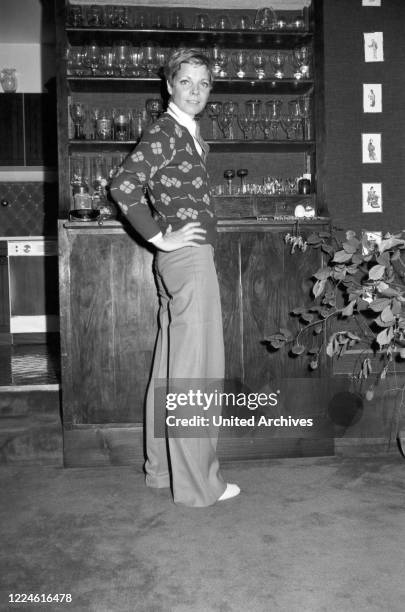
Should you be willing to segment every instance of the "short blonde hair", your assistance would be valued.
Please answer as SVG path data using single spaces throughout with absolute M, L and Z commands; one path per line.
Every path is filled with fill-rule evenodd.
M 181 68 L 181 64 L 186 63 L 205 66 L 208 72 L 210 84 L 212 85 L 214 78 L 213 66 L 209 57 L 196 49 L 192 49 L 180 48 L 173 52 L 169 58 L 165 67 L 164 72 L 166 79 L 171 86 L 175 77 Z

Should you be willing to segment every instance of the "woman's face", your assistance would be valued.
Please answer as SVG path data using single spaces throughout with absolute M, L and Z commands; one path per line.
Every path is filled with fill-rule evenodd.
M 167 82 L 167 88 L 173 102 L 177 105 L 179 109 L 186 113 L 193 118 L 204 109 L 210 93 L 211 87 L 208 69 L 203 65 L 187 63 L 182 63 L 178 72 L 174 77 L 172 85 Z

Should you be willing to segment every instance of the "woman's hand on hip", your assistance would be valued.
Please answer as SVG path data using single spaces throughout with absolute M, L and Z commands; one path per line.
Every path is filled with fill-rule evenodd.
M 168 251 L 166 252 L 177 250 L 186 247 L 197 247 L 201 246 L 201 242 L 205 241 L 206 230 L 202 228 L 200 222 L 190 222 L 174 232 L 171 225 L 169 225 L 164 235 L 153 241 L 156 247 L 163 251 Z

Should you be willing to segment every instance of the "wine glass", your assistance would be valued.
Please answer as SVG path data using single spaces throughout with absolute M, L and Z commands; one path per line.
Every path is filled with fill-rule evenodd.
M 244 112 L 238 112 L 237 118 L 238 124 L 243 134 L 245 140 L 252 140 L 254 133 L 256 124 L 256 120 L 251 117 L 248 113 Z
M 131 44 L 127 41 L 118 41 L 114 46 L 114 62 L 119 71 L 120 76 L 126 76 L 127 69 L 131 62 Z
M 264 134 L 264 139 L 267 140 L 271 139 L 272 133 L 272 124 L 273 122 L 271 116 L 268 111 L 268 110 L 267 106 L 264 111 L 262 113 L 259 120 L 259 125 L 261 128 Z
M 163 104 L 161 98 L 151 98 L 147 100 L 145 105 L 147 113 L 150 118 L 150 123 L 155 123 L 159 116 L 163 111 Z
M 228 30 L 232 29 L 232 25 L 230 20 L 228 16 L 225 14 L 220 14 L 215 24 L 215 28 L 218 30 Z
M 302 117 L 298 98 L 288 102 L 288 114 L 292 117 L 293 121 L 295 134 L 294 135 L 295 139 L 298 139 L 299 132 L 303 138 L 302 125 Z
M 146 70 L 148 78 L 156 75 L 159 68 L 158 54 L 157 53 L 158 51 L 157 44 L 152 41 L 147 41 L 142 44 L 140 49 L 141 55 L 141 63 L 142 67 Z
M 270 118 L 270 124 L 271 138 L 277 141 L 278 137 L 278 132 L 280 125 L 282 101 L 278 99 L 272 99 L 265 102 L 266 111 Z
M 89 67 L 92 76 L 95 76 L 100 64 L 101 58 L 101 51 L 99 46 L 94 42 L 92 42 L 84 48 L 84 58 L 83 56 L 85 66 Z
M 87 187 L 88 182 L 88 178 L 86 174 L 85 167 L 85 160 L 84 156 L 72 156 L 70 159 L 70 183 L 73 188 L 73 192 L 79 191 L 80 187 Z
M 285 113 L 281 118 L 281 124 L 285 132 L 287 140 L 294 140 L 296 137 L 296 121 L 295 117 L 294 117 L 288 113 Z
M 298 101 L 300 111 L 300 115 L 303 121 L 303 136 L 305 140 L 310 140 L 312 137 L 311 111 L 312 104 L 310 96 L 301 96 Z
M 252 61 L 256 75 L 256 79 L 261 79 L 265 78 L 265 69 L 268 57 L 263 50 L 259 50 L 254 53 L 252 57 Z
M 275 78 L 280 79 L 284 78 L 284 66 L 286 59 L 286 54 L 280 51 L 276 51 L 270 55 L 270 61 L 272 65 Z
M 237 20 L 235 25 L 235 29 L 244 30 L 250 30 L 252 29 L 252 25 L 250 17 L 247 15 L 241 15 L 237 17 Z
M 116 68 L 114 51 L 112 47 L 103 47 L 101 51 L 100 62 L 100 70 L 103 75 L 110 77 L 114 76 Z
M 277 16 L 275 11 L 270 7 L 266 8 L 262 8 L 258 9 L 255 16 L 254 23 L 255 29 L 262 30 L 274 30 L 276 26 L 277 20 Z
M 211 22 L 209 17 L 208 14 L 204 13 L 200 13 L 196 15 L 194 22 L 193 28 L 197 30 L 209 30 L 211 27 Z
M 105 190 L 108 180 L 108 175 L 105 158 L 101 154 L 96 156 L 92 156 L 90 160 L 91 184 L 95 193 L 101 197 L 105 196 Z
M 310 48 L 306 46 L 298 46 L 293 49 L 293 52 L 294 78 L 298 80 L 304 78 L 309 78 L 310 74 Z
M 67 74 L 75 76 L 83 76 L 85 71 L 84 68 L 84 51 L 82 47 L 69 47 L 66 51 L 67 69 Z
M 221 112 L 222 108 L 222 102 L 214 101 L 209 101 L 206 106 L 206 108 L 208 115 L 211 120 L 211 131 L 212 139 L 215 140 L 219 138 L 219 129 L 218 118 Z
M 70 103 L 70 115 L 72 119 L 74 127 L 74 139 L 84 139 L 85 135 L 83 131 L 83 126 L 86 119 L 86 106 L 82 103 Z
M 232 195 L 233 191 L 232 186 L 232 181 L 235 176 L 235 172 L 233 169 L 229 169 L 224 171 L 224 177 L 227 183 L 227 189 L 228 195 Z
M 222 106 L 222 113 L 219 118 L 221 128 L 226 138 L 231 139 L 235 139 L 234 128 L 234 119 L 237 115 L 238 111 L 238 103 L 231 101 L 225 101 Z
M 228 55 L 225 50 L 221 49 L 215 44 L 211 49 L 209 54 L 212 60 L 213 65 L 213 69 L 214 75 L 218 78 L 226 78 L 227 76 L 226 68 L 229 60 Z
M 232 62 L 235 67 L 236 71 L 236 76 L 241 79 L 245 78 L 246 74 L 246 67 L 249 61 L 249 55 L 246 51 L 242 50 L 238 50 L 232 54 L 231 57 Z
M 241 184 L 240 189 L 242 194 L 245 194 L 247 191 L 246 178 L 248 174 L 248 170 L 246 169 L 238 169 L 237 171 L 237 175 L 240 179 Z
M 131 126 L 131 138 L 138 141 L 141 137 L 146 126 L 148 122 L 148 115 L 146 109 L 132 109 L 130 114 L 131 120 L 130 124 Z
M 251 117 L 254 125 L 253 132 L 253 138 L 255 138 L 257 134 L 257 128 L 259 124 L 262 104 L 261 100 L 256 99 L 252 99 L 245 102 L 245 110 L 247 115 Z

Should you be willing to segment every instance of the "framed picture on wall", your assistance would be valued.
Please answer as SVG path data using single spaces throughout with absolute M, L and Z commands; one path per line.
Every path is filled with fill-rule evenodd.
M 365 62 L 380 62 L 384 61 L 383 42 L 383 32 L 374 32 L 370 33 L 364 33 L 364 54 Z
M 383 204 L 382 199 L 382 183 L 362 183 L 362 213 L 373 213 L 377 212 L 381 213 Z
M 381 133 L 362 133 L 362 163 L 381 163 Z
M 381 5 L 381 0 L 362 0 L 362 6 L 376 6 L 380 7 Z
M 378 113 L 382 112 L 382 84 L 363 84 L 363 109 L 365 113 Z

